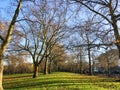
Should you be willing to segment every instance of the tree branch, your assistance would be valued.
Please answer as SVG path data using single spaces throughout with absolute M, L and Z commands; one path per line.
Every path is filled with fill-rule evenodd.
M 102 14 L 97 11 L 96 11 L 88 6 L 85 2 L 84 4 L 82 0 L 75 0 L 73 1 L 77 1 L 76 2 L 81 4 L 87 8 L 91 11 L 99 15 L 109 22 L 110 23 L 112 23 L 106 16 Z M 89 3 L 91 2 L 90 0 Z
M 3 38 L 0 34 L 0 38 L 3 42 L 5 40 Z

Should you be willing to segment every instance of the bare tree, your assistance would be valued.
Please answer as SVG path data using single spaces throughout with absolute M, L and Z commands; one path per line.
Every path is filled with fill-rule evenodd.
M 45 1 L 40 0 L 36 0 L 33 4 L 28 5 L 28 7 L 26 7 L 30 10 L 23 9 L 23 20 L 25 20 L 25 22 L 23 23 L 19 23 L 22 33 L 23 31 L 24 36 L 23 38 L 24 42 L 20 43 L 18 43 L 14 42 L 16 46 L 17 46 L 22 50 L 28 51 L 32 58 L 34 66 L 34 71 L 33 78 L 36 78 L 38 75 L 38 68 L 39 64 L 44 60 L 45 57 L 47 61 L 47 59 L 49 52 L 48 53 L 49 48 L 50 48 L 63 37 L 64 33 L 64 30 L 62 29 L 65 24 L 67 20 L 66 16 L 67 10 L 67 5 L 62 2 L 64 1 L 60 1 L 52 0 L 54 1 L 44 0 Z M 25 11 L 26 13 L 26 14 L 24 13 Z M 29 12 L 26 12 L 27 11 Z
M 114 49 L 110 49 L 112 50 L 109 50 L 102 54 L 97 57 L 98 61 L 99 66 L 98 64 L 99 68 L 103 67 L 105 69 L 102 71 L 106 71 L 106 74 L 109 75 L 110 75 L 111 70 L 110 69 L 114 67 L 118 66 L 118 60 L 119 56 L 118 58 L 119 54 L 118 56 L 118 50 Z
M 8 52 L 5 58 L 5 63 L 7 63 L 3 66 L 6 67 L 4 69 L 4 73 L 7 74 L 12 74 L 21 73 L 25 73 L 30 72 L 28 73 L 32 72 L 32 65 L 31 67 L 30 62 L 27 62 L 26 57 L 26 53 L 22 53 L 24 52 L 20 53 L 22 52 L 16 53 L 17 52 L 13 53 L 14 52 L 10 53 L 8 55 Z
M 6 30 L 7 33 L 5 38 L 4 39 L 2 35 L 0 35 L 0 41 L 1 39 L 0 44 L 1 42 L 0 47 L 0 90 L 3 90 L 2 83 L 3 71 L 3 67 L 4 55 L 9 44 L 11 40 L 13 31 L 15 24 L 16 21 L 19 14 L 19 13 L 23 0 L 20 0 L 16 9 L 14 15 L 10 24 L 7 31 Z
M 114 32 L 115 40 L 114 42 L 118 49 L 119 53 L 119 59 L 120 57 L 120 38 L 119 31 L 119 27 L 118 23 L 120 18 L 120 11 L 119 13 L 120 1 L 118 0 L 98 0 L 100 1 L 96 0 L 73 0 L 71 1 L 75 1 L 75 2 L 80 4 L 84 6 L 91 11 L 98 15 L 102 17 L 105 24 L 108 24 L 106 25 L 111 27 L 113 28 L 109 29 L 107 33 L 111 32 L 112 31 Z
M 67 55 L 63 46 L 58 43 L 56 43 L 50 51 L 49 58 L 49 68 L 48 69 L 50 74 L 52 70 L 52 66 L 54 71 L 55 70 L 60 71 L 58 70 L 62 68 L 61 64 L 64 63 L 65 63 L 65 62 Z M 53 64 L 55 64 L 55 65 L 53 68 Z
M 75 26 L 76 32 L 78 32 L 78 33 L 80 37 L 83 41 L 82 43 L 85 43 L 83 44 L 73 45 L 76 47 L 84 47 L 87 49 L 89 64 L 89 73 L 91 76 L 92 72 L 92 67 L 91 52 L 94 47 L 95 49 L 94 45 L 96 42 L 97 41 L 98 42 L 100 40 L 96 40 L 99 38 L 97 38 L 98 28 L 93 20 L 94 19 L 89 19 L 88 17 L 88 20 L 82 22 L 82 24 L 81 22 L 79 26 Z
M 77 56 L 79 63 L 79 67 L 80 71 L 79 71 L 81 75 L 83 72 L 83 61 L 85 54 L 84 56 L 84 51 L 83 47 L 78 47 L 76 48 L 78 52 Z

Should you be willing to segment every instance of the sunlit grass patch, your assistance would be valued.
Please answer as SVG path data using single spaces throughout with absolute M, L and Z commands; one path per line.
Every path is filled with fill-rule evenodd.
M 117 81 L 113 78 L 110 78 L 94 76 L 83 75 L 71 73 L 59 72 L 55 73 L 54 73 L 46 75 L 40 74 L 38 78 L 32 78 L 32 74 L 20 74 L 4 76 L 4 81 L 3 83 L 5 90 L 120 90 L 120 83 L 118 82 L 114 82 Z

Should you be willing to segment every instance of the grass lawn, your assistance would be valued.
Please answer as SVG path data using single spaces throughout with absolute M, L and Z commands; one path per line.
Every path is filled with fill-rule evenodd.
M 60 72 L 56 72 L 48 75 L 44 75 L 40 74 L 38 78 L 32 78 L 32 74 L 20 74 L 8 75 L 4 75 L 3 84 L 5 90 L 120 90 L 120 82 L 116 82 L 116 79 L 112 78 L 108 78 L 95 76 L 91 76 L 76 74 L 72 73 Z

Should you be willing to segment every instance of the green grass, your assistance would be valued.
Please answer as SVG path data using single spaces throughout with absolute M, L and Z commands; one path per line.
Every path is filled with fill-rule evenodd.
M 55 72 L 57 73 L 53 73 L 48 75 L 44 75 L 40 74 L 38 78 L 32 78 L 32 74 L 21 74 L 9 75 L 5 75 L 3 81 L 3 85 L 5 90 L 120 90 L 120 82 L 116 82 L 116 79 L 112 78 L 108 78 L 95 76 L 90 76 L 77 74 L 71 73 L 59 72 Z

